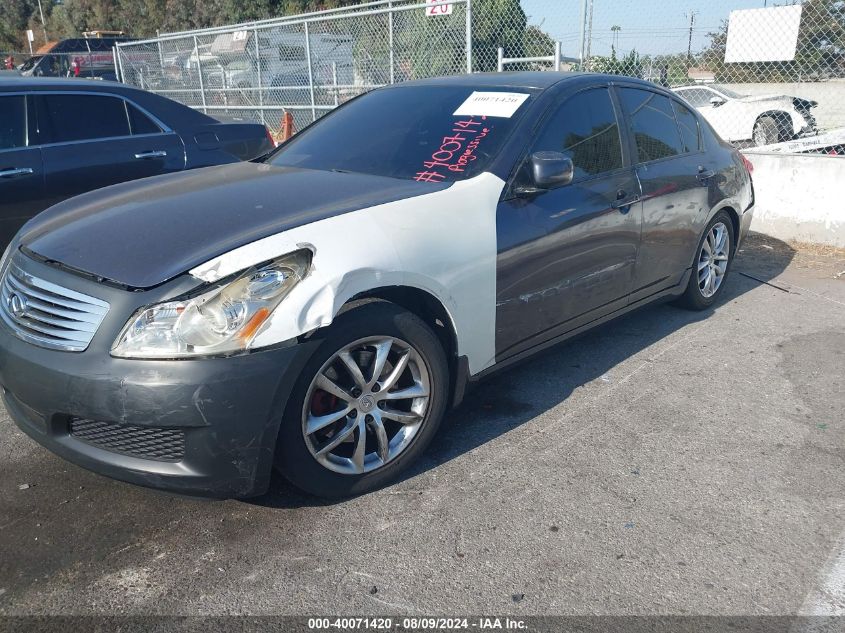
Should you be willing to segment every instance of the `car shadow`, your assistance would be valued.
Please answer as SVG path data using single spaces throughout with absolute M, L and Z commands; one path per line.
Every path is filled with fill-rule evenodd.
M 667 303 L 651 305 L 621 317 L 594 330 L 548 349 L 473 386 L 460 406 L 449 412 L 439 432 L 426 452 L 399 480 L 406 481 L 459 457 L 517 428 L 546 411 L 566 401 L 576 388 L 598 379 L 613 381 L 612 370 L 623 361 L 655 344 L 676 331 L 707 318 L 721 306 L 770 281 L 786 269 L 795 255 L 795 250 L 784 242 L 761 234 L 751 233 L 740 249 L 721 299 L 714 307 L 700 312 L 692 312 Z M 332 505 L 333 501 L 322 500 L 300 492 L 276 473 L 267 494 L 246 502 L 268 507 L 283 508 Z

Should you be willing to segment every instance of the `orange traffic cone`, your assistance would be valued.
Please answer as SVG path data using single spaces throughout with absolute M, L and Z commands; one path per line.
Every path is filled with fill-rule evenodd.
M 294 122 L 292 113 L 285 111 L 281 119 L 281 141 L 283 142 L 289 140 L 294 134 Z
M 290 139 L 294 133 L 294 122 L 291 112 L 285 111 L 280 119 L 280 128 L 272 133 L 273 138 L 277 146 L 278 145 Z

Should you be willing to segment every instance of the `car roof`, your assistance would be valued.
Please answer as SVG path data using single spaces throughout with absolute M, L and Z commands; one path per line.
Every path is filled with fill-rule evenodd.
M 639 79 L 625 76 L 578 72 L 522 71 L 517 72 L 499 72 L 479 73 L 436 77 L 407 81 L 395 84 L 391 87 L 412 86 L 464 86 L 470 88 L 500 88 L 545 90 L 562 83 L 588 83 L 600 81 L 604 83 L 616 82 L 637 83 L 654 88 L 655 84 Z
M 137 88 L 118 82 L 80 78 L 25 77 L 21 76 L 0 76 L 0 90 L 55 90 L 59 89 L 100 91 L 107 90 L 137 90 Z
M 139 88 L 118 82 L 80 78 L 12 77 L 0 77 L 0 94 L 19 92 L 33 93 L 41 91 L 106 93 L 129 99 L 148 110 L 172 128 L 178 129 L 180 123 L 203 124 L 214 123 L 216 119 L 176 101 Z
M 451 86 L 512 88 L 535 89 L 545 89 L 569 78 L 579 76 L 581 73 L 560 72 L 524 71 L 522 72 L 480 73 L 434 77 L 402 82 L 397 86 L 431 86 L 440 85 Z

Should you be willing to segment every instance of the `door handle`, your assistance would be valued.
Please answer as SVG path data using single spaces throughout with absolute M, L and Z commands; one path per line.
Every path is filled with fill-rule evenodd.
M 9 178 L 17 176 L 24 175 L 32 174 L 34 170 L 28 167 L 26 168 L 12 168 L 4 169 L 0 170 L 0 178 Z
M 631 205 L 638 203 L 641 199 L 640 195 L 628 196 L 626 191 L 620 189 L 617 192 L 617 199 L 611 205 L 612 208 L 619 210 L 624 214 L 630 210 Z
M 135 159 L 144 159 L 163 158 L 167 156 L 167 152 L 163 150 L 156 150 L 154 151 L 148 151 L 140 153 L 136 153 L 134 156 Z

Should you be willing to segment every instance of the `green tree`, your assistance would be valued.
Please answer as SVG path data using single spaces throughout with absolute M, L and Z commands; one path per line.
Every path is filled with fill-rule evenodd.
M 588 68 L 592 72 L 596 72 L 616 75 L 620 75 L 643 78 L 643 62 L 638 52 L 633 50 L 622 58 L 618 58 L 615 47 L 611 46 L 611 56 L 594 56 L 590 58 Z
M 483 72 L 495 71 L 497 69 L 498 47 L 504 47 L 506 57 L 525 57 L 525 38 L 527 19 L 519 0 L 474 0 L 472 4 L 473 12 L 472 37 L 473 70 Z
M 7 51 L 24 51 L 27 47 L 25 32 L 37 15 L 37 2 L 33 0 L 1 0 L 0 5 L 0 50 Z
M 526 57 L 535 57 L 553 55 L 555 47 L 555 42 L 550 35 L 537 26 L 531 25 L 526 28 L 523 37 L 523 43 L 524 53 Z

